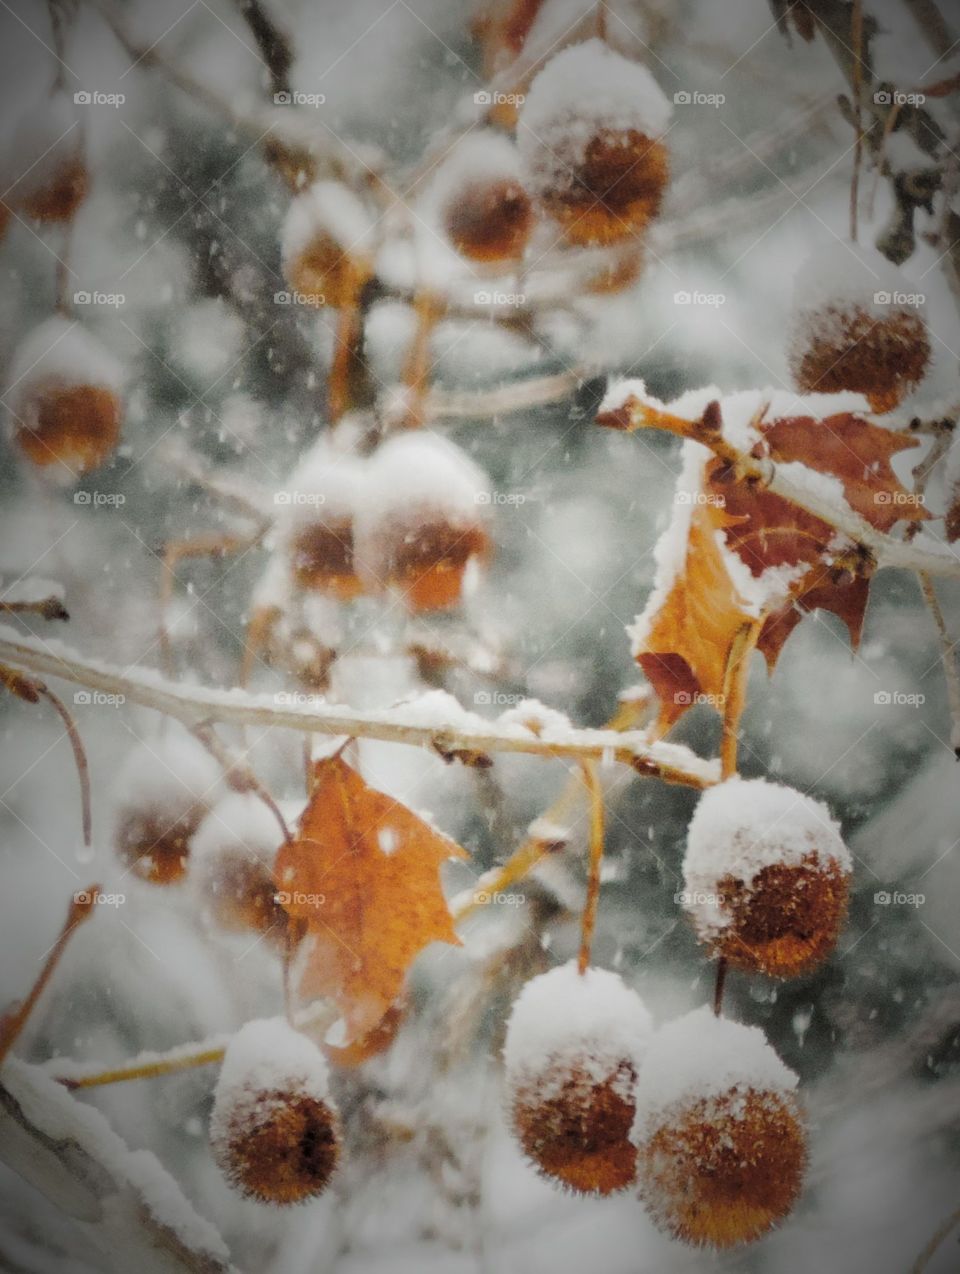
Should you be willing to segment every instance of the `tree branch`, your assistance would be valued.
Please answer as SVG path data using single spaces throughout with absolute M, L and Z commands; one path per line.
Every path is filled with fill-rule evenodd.
M 291 694 L 252 695 L 236 689 L 223 690 L 189 686 L 167 679 L 151 669 L 132 673 L 86 658 L 61 643 L 23 637 L 9 628 L 0 627 L 0 660 L 109 694 L 123 694 L 126 700 L 177 718 L 190 728 L 209 720 L 238 725 L 273 726 L 326 735 L 363 737 L 430 748 L 442 756 L 505 752 L 618 761 L 647 776 L 700 789 L 718 780 L 717 762 L 704 760 L 682 745 L 649 742 L 645 731 L 620 732 L 608 729 L 587 729 L 539 723 L 536 705 L 531 704 L 529 727 L 513 708 L 510 720 L 489 721 L 462 708 L 453 697 L 436 691 L 426 699 L 375 712 L 355 710 L 346 706 L 289 702 Z

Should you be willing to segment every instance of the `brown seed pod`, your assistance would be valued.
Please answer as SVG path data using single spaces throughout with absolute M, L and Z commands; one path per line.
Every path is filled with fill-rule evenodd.
M 339 307 L 351 304 L 371 270 L 370 258 L 372 223 L 363 204 L 352 191 L 339 183 L 324 181 L 313 184 L 292 201 L 283 228 L 281 251 L 283 274 L 294 293 L 296 302 L 309 305 Z
M 848 244 L 832 246 L 802 266 L 797 275 L 794 317 L 788 351 L 792 377 L 800 392 L 832 393 L 846 391 L 864 394 L 874 412 L 890 411 L 921 383 L 931 362 L 931 344 L 927 324 L 919 308 L 922 301 L 880 255 Z
M 708 1009 L 701 1009 L 665 1026 L 655 1038 L 638 1078 L 637 1120 L 632 1134 L 638 1146 L 638 1191 L 656 1225 L 688 1244 L 722 1249 L 757 1240 L 787 1216 L 800 1196 L 807 1159 L 806 1135 L 794 1091 L 797 1079 L 780 1061 L 759 1030 L 714 1017 Z
M 723 957 L 734 967 L 779 978 L 796 977 L 820 965 L 835 947 L 847 908 L 851 861 L 836 824 L 824 805 L 789 788 L 761 780 L 732 778 L 703 794 L 690 826 L 684 865 L 684 891 L 680 898 L 699 936 L 714 956 Z
M 7 425 L 15 446 L 31 463 L 68 479 L 98 468 L 110 457 L 118 442 L 122 421 L 122 373 L 119 363 L 93 336 L 62 317 L 46 321 L 28 335 L 17 350 L 11 367 Z
M 482 563 L 491 550 L 485 515 L 485 478 L 459 450 L 435 435 L 410 432 L 387 441 L 372 458 L 369 482 L 356 522 L 356 558 L 358 573 L 371 589 L 387 587 L 398 592 L 410 610 L 415 612 L 448 608 L 460 603 L 471 566 Z
M 533 205 L 523 185 L 521 165 L 518 150 L 505 136 L 491 132 L 481 131 L 467 135 L 439 168 L 425 202 L 436 205 L 438 220 L 453 246 L 463 255 L 476 262 L 510 262 L 522 257 L 533 226 Z
M 651 1033 L 650 1017 L 643 1003 L 615 974 L 591 968 L 582 976 L 573 963 L 530 979 L 511 1012 L 504 1051 L 510 1124 L 524 1152 L 542 1175 L 580 1194 L 607 1195 L 628 1187 L 636 1176 L 636 1148 L 629 1137 L 635 1114 L 634 1094 L 637 1072 Z
M 229 1043 L 216 1090 L 210 1126 L 211 1147 L 217 1164 L 232 1187 L 250 1199 L 285 1207 L 316 1197 L 326 1189 L 338 1163 L 341 1144 L 338 1115 L 329 1093 L 327 1066 L 317 1046 L 281 1019 L 248 1023 Z
M 113 844 L 118 857 L 139 878 L 152 884 L 167 885 L 178 882 L 186 876 L 191 839 L 212 804 L 220 795 L 221 770 L 208 752 L 191 736 L 177 732 L 162 736 L 137 747 L 129 757 L 117 781 L 120 797 L 114 815 Z
M 277 817 L 256 794 L 245 792 L 231 792 L 214 806 L 194 834 L 189 845 L 189 876 L 197 899 L 213 926 L 223 932 L 268 934 L 278 942 L 283 942 L 287 929 L 287 913 L 277 900 L 273 874 L 273 861 L 283 838 Z
M 669 177 L 668 153 L 660 139 L 669 122 L 670 106 L 648 70 L 613 51 L 598 40 L 590 40 L 557 54 L 537 77 L 521 112 L 519 144 L 529 172 L 529 187 L 547 213 L 560 224 L 568 243 L 579 245 L 606 244 L 641 235 L 648 222 L 658 215 Z
M 83 129 L 75 105 L 63 91 L 57 91 L 45 102 L 32 105 L 15 124 L 3 163 L 5 202 L 41 224 L 61 224 L 71 220 L 86 197 L 89 189 L 89 176 L 84 155 Z
M 302 589 L 330 594 L 342 601 L 349 601 L 366 589 L 357 572 L 354 543 L 354 520 L 358 502 L 363 498 L 366 482 L 365 464 L 359 457 L 335 453 L 324 440 L 309 451 L 290 478 L 287 489 L 277 493 L 276 499 L 282 510 L 280 532 L 292 579 Z

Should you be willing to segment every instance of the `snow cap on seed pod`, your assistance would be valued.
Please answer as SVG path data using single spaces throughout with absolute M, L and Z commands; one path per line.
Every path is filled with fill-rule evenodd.
M 782 1062 L 759 1029 L 734 1023 L 702 1007 L 662 1027 L 654 1038 L 639 1073 L 632 1137 L 638 1149 L 639 1193 L 657 1226 L 690 1245 L 726 1248 L 757 1239 L 789 1215 L 799 1195 L 807 1160 L 806 1135 L 796 1095 L 797 1077 Z
M 180 881 L 186 874 L 192 836 L 205 816 L 224 791 L 220 765 L 187 730 L 168 722 L 168 731 L 134 747 L 116 780 L 117 803 L 114 814 L 113 844 L 118 857 L 137 876 L 151 883 L 164 885 Z
M 42 101 L 31 103 L 14 124 L 0 158 L 0 179 L 3 185 L 5 203 L 41 223 L 63 223 L 72 218 L 87 194 L 89 178 L 86 166 L 83 130 L 76 106 L 64 91 L 58 90 Z
M 277 1206 L 300 1203 L 324 1192 L 338 1163 L 340 1151 L 339 1117 L 329 1091 L 329 1074 L 326 1062 L 317 1045 L 280 1018 L 248 1022 L 229 1042 L 215 1092 L 210 1125 L 210 1140 L 214 1158 L 229 1183 L 244 1196 Z
M 112 453 L 119 438 L 123 412 L 121 396 L 124 378 L 121 363 L 99 340 L 75 322 L 59 316 L 48 319 L 28 333 L 14 353 L 8 376 L 6 428 L 16 448 L 31 462 L 59 481 L 68 482 L 102 465 Z
M 322 439 L 304 457 L 291 476 L 286 488 L 275 494 L 279 515 L 278 531 L 294 582 L 303 589 L 327 593 L 345 601 L 357 596 L 365 589 L 358 575 L 355 554 L 355 520 L 357 509 L 365 498 L 368 461 L 356 455 L 339 451 Z
M 528 187 L 549 215 L 560 224 L 568 241 L 578 245 L 612 243 L 641 233 L 648 222 L 657 216 L 668 180 L 668 155 L 661 138 L 669 124 L 672 107 L 647 68 L 620 55 L 596 38 L 558 52 L 536 77 L 521 111 L 517 141 L 527 169 Z
M 366 207 L 357 195 L 342 183 L 322 181 L 316 183 L 292 200 L 282 230 L 281 257 L 284 276 L 302 304 L 341 306 L 350 298 L 369 271 L 369 261 L 373 246 L 373 222 Z
M 793 319 L 788 351 L 793 381 L 802 392 L 832 393 L 847 390 L 864 394 L 874 412 L 885 412 L 897 406 L 923 380 L 931 360 L 931 345 L 926 321 L 921 310 L 925 299 L 879 252 L 846 242 L 823 247 L 804 263 L 796 274 Z
M 396 435 L 381 446 L 369 460 L 369 480 L 356 520 L 356 559 L 360 575 L 371 588 L 389 587 L 398 591 L 411 611 L 442 609 L 456 605 L 473 582 L 475 569 L 490 552 L 487 511 L 490 499 L 488 479 L 458 447 L 433 433 L 419 431 Z
M 286 931 L 286 912 L 277 899 L 272 867 L 283 836 L 277 817 L 260 797 L 252 792 L 230 792 L 215 804 L 194 833 L 189 843 L 189 879 L 199 903 L 215 928 L 228 933 L 258 932 L 282 938 Z
M 532 203 L 523 185 L 522 166 L 517 148 L 507 137 L 492 131 L 470 133 L 456 146 L 439 167 L 424 201 L 426 211 L 433 211 L 449 240 L 463 256 L 479 262 L 509 262 L 522 256 L 533 225 Z
M 508 1023 L 504 1049 L 505 1077 L 511 1127 L 526 1155 L 541 1174 L 579 1193 L 606 1195 L 629 1186 L 636 1176 L 636 1151 L 629 1135 L 635 1116 L 634 1089 L 638 1071 L 652 1035 L 651 1018 L 642 1000 L 614 973 L 589 967 L 582 976 L 575 961 L 530 979 L 515 1002 Z
M 789 787 L 764 780 L 734 777 L 703 792 L 690 825 L 684 862 L 684 906 L 701 941 L 737 968 L 783 978 L 805 973 L 822 962 L 835 946 L 846 911 L 852 862 L 837 824 L 824 804 Z

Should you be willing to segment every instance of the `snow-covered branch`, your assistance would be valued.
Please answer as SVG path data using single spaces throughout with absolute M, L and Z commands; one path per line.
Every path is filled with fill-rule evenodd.
M 410 702 L 376 712 L 317 702 L 317 696 L 301 696 L 288 692 L 253 695 L 238 689 L 223 690 L 178 684 L 151 670 L 127 671 L 87 658 L 62 643 L 23 636 L 8 628 L 0 628 L 0 660 L 43 675 L 57 677 L 92 690 L 124 696 L 126 700 L 179 719 L 189 727 L 210 720 L 237 725 L 273 726 L 336 736 L 353 736 L 427 747 L 450 759 L 503 752 L 621 762 L 646 775 L 697 788 L 707 787 L 719 778 L 716 762 L 703 760 L 685 746 L 649 741 L 645 732 L 574 728 L 561 714 L 532 701 L 517 705 L 491 722 L 465 709 L 447 692 L 431 691 Z
M 173 1179 L 149 1151 L 130 1151 L 100 1112 L 75 1100 L 62 1086 L 35 1067 L 12 1058 L 5 1063 L 0 1089 L 0 1146 L 3 1160 L 73 1220 L 101 1252 L 105 1269 L 124 1274 L 133 1267 L 162 1274 L 228 1274 L 232 1269 L 228 1250 L 214 1227 L 195 1213 Z

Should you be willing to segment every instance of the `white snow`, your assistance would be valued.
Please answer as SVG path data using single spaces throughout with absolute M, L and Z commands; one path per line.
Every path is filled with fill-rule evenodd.
M 764 780 L 733 777 L 709 789 L 701 796 L 689 827 L 684 863 L 684 887 L 689 899 L 686 906 L 701 933 L 718 932 L 731 922 L 720 896 L 720 882 L 728 875 L 749 885 L 763 868 L 777 864 L 795 867 L 811 854 L 823 865 L 836 864 L 845 873 L 852 872 L 852 860 L 841 836 L 839 827 L 825 804 L 789 787 Z
M 281 245 L 281 256 L 285 271 L 319 236 L 327 237 L 349 252 L 368 252 L 372 244 L 373 222 L 364 204 L 349 188 L 337 182 L 321 181 L 310 187 L 291 202 L 283 227 Z
M 82 156 L 84 148 L 84 136 L 80 113 L 65 91 L 59 89 L 41 104 L 33 101 L 23 110 L 6 137 L 0 156 L 0 179 L 7 202 L 12 204 L 29 199 L 52 183 L 64 169 Z
M 800 311 L 814 310 L 824 306 L 846 307 L 853 306 L 864 308 L 867 313 L 877 315 L 889 312 L 889 304 L 874 300 L 877 293 L 910 294 L 923 290 L 910 284 L 903 274 L 875 249 L 843 241 L 835 241 L 818 249 L 804 261 L 797 271 L 794 283 L 794 303 Z
M 221 794 L 223 781 L 220 766 L 205 748 L 179 724 L 167 721 L 163 732 L 139 743 L 132 749 L 114 782 L 114 791 L 122 809 L 157 808 L 174 818 L 173 811 L 186 809 L 199 801 L 213 802 Z
M 370 462 L 356 455 L 338 453 L 323 436 L 304 456 L 275 498 L 281 524 L 293 529 L 306 522 L 321 521 L 326 523 L 353 518 L 357 509 L 365 502 Z
M 214 805 L 190 840 L 190 873 L 203 872 L 207 859 L 211 869 L 215 870 L 214 860 L 225 850 L 257 860 L 269 866 L 283 839 L 279 821 L 262 799 L 252 792 L 230 792 Z
M 751 1090 L 758 1093 L 790 1094 L 797 1088 L 798 1077 L 784 1065 L 759 1028 L 743 1025 L 716 1015 L 705 1005 L 661 1027 L 653 1038 L 640 1071 L 636 1088 L 637 1111 L 631 1138 L 639 1145 L 681 1108 L 705 1098 L 716 1098 L 731 1094 L 745 1095 Z
M 522 183 L 522 162 L 516 146 L 504 134 L 490 130 L 478 130 L 465 135 L 445 157 L 433 176 L 423 201 L 424 209 L 434 211 L 442 216 L 452 203 L 459 201 L 472 187 L 483 186 L 500 181 L 513 181 Z
M 540 147 L 554 148 L 558 142 L 579 144 L 583 148 L 599 128 L 618 130 L 636 129 L 651 137 L 659 137 L 668 127 L 672 111 L 671 105 L 648 69 L 613 51 L 601 40 L 594 38 L 559 52 L 534 79 L 520 113 L 519 144 L 524 159 L 539 162 Z
M 589 967 L 582 976 L 574 960 L 529 980 L 514 1003 L 508 1022 L 503 1054 L 507 1081 L 510 1086 L 532 1084 L 546 1097 L 562 1085 L 567 1063 L 586 1070 L 595 1083 L 604 1082 L 627 1061 L 638 1070 L 653 1034 L 652 1018 L 642 1000 L 613 972 Z
M 57 315 L 46 320 L 27 334 L 15 351 L 8 374 L 5 395 L 12 396 L 11 409 L 19 416 L 25 416 L 27 400 L 36 390 L 87 385 L 102 387 L 118 394 L 125 380 L 122 364 L 101 342 L 77 322 Z
M 0 581 L 0 601 L 8 603 L 35 604 L 53 598 L 63 602 L 66 596 L 66 589 L 62 583 L 37 576 L 22 576 L 6 584 Z
M 215 1090 L 213 1113 L 211 1119 L 211 1137 L 215 1140 L 225 1132 L 225 1122 L 238 1108 L 266 1093 L 295 1090 L 319 1101 L 327 1101 L 329 1097 L 329 1071 L 323 1054 L 313 1041 L 290 1025 L 284 1017 L 249 1021 L 230 1039 Z

